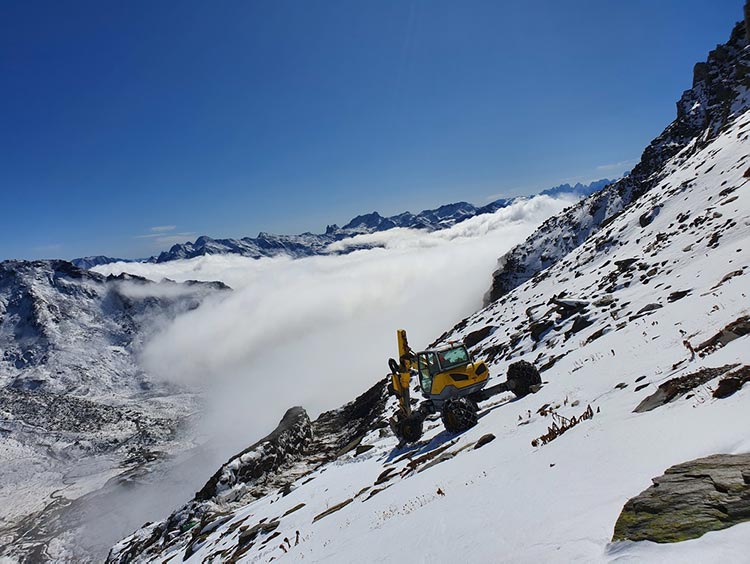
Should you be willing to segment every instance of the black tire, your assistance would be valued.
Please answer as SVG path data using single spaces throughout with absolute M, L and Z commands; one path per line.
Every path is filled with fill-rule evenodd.
M 406 443 L 412 443 L 416 442 L 422 437 L 423 431 L 423 425 L 424 417 L 419 413 L 415 412 L 409 417 L 402 418 L 398 421 L 393 429 L 397 437 L 402 441 Z
M 476 425 L 478 420 L 476 404 L 467 398 L 458 398 L 446 401 L 442 410 L 441 417 L 444 425 L 447 431 L 455 433 L 466 431 Z
M 509 389 L 518 397 L 523 397 L 532 392 L 531 387 L 542 383 L 541 377 L 537 369 L 530 363 L 526 361 L 518 361 L 509 366 L 507 372 L 507 380 Z

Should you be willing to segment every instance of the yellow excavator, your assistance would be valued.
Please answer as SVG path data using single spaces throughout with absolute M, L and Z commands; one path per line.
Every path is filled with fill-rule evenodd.
M 462 432 L 476 425 L 478 418 L 478 403 L 500 393 L 512 391 L 518 398 L 537 391 L 541 385 L 541 378 L 538 372 L 529 362 L 521 361 L 511 364 L 508 369 L 507 380 L 486 389 L 490 374 L 485 362 L 473 359 L 464 343 L 450 342 L 445 345 L 415 353 L 409 346 L 405 329 L 398 329 L 397 334 L 399 359 L 389 359 L 390 379 L 389 391 L 399 399 L 399 409 L 390 421 L 391 430 L 404 443 L 414 443 L 422 437 L 424 420 L 430 415 L 439 412 L 446 430 L 450 432 Z M 410 390 L 412 376 L 418 376 L 418 386 L 425 400 L 416 409 L 412 409 Z

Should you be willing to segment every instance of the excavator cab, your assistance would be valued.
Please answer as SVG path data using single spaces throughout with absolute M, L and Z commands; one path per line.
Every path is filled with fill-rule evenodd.
M 452 343 L 446 346 L 417 353 L 417 367 L 422 395 L 433 402 L 436 408 L 440 409 L 446 400 L 469 395 L 482 389 L 488 381 L 489 373 L 485 363 L 481 361 L 475 362 L 464 345 L 457 343 Z

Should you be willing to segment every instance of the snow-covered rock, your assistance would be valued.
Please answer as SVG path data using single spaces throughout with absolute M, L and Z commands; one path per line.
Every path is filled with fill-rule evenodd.
M 532 237 L 500 258 L 491 287 L 485 299 L 487 303 L 496 300 L 565 256 L 593 234 L 606 226 L 623 210 L 641 197 L 671 174 L 684 162 L 707 145 L 730 123 L 747 108 L 750 100 L 750 55 L 744 22 L 736 24 L 728 42 L 711 51 L 706 62 L 696 64 L 692 88 L 684 92 L 677 104 L 677 117 L 644 151 L 640 161 L 627 176 L 584 199 L 564 213 L 550 219 L 543 224 Z M 653 208 L 643 214 L 654 213 Z
M 263 499 L 273 495 L 288 496 L 298 482 L 307 483 L 313 479 L 313 474 L 343 456 L 360 453 L 362 441 L 376 430 L 386 428 L 385 411 L 386 400 L 385 381 L 381 381 L 350 403 L 337 410 L 323 413 L 312 423 L 303 408 L 296 407 L 289 409 L 273 432 L 235 456 L 222 466 L 195 496 L 193 500 L 175 512 L 163 522 L 152 524 L 114 546 L 107 561 L 120 563 L 158 559 L 166 550 L 184 550 L 188 556 L 200 550 L 210 535 L 232 519 L 232 512 L 241 510 L 254 499 Z M 273 532 L 278 524 L 278 519 L 261 519 L 248 534 L 246 526 L 240 527 L 243 541 L 221 554 L 222 560 L 242 557 L 252 546 L 256 536 Z M 288 515 L 303 507 L 299 506 L 289 510 Z
M 83 396 L 126 390 L 130 393 L 147 389 L 151 384 L 132 358 L 148 335 L 165 319 L 194 308 L 208 295 L 228 287 L 218 283 L 197 283 L 179 284 L 165 280 L 157 284 L 133 275 L 105 276 L 79 268 L 66 261 L 49 261 L 4 261 L 0 266 L 0 385 L 29 390 L 38 389 L 58 393 L 63 392 Z

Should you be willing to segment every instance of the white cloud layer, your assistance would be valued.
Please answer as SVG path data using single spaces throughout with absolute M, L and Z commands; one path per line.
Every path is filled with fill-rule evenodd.
M 386 359 L 395 354 L 395 329 L 405 327 L 415 348 L 424 346 L 480 306 L 498 257 L 523 240 L 545 219 L 571 204 L 572 200 L 544 197 L 523 200 L 493 214 L 475 217 L 446 230 L 430 233 L 402 228 L 334 243 L 336 251 L 351 245 L 376 244 L 384 246 L 343 255 L 319 256 L 296 260 L 282 257 L 255 260 L 233 255 L 216 255 L 159 264 L 115 263 L 95 268 L 104 275 L 127 272 L 155 280 L 221 280 L 236 290 L 229 295 L 211 299 L 197 309 L 180 316 L 146 345 L 141 359 L 145 369 L 159 379 L 203 388 L 210 403 L 201 433 L 224 438 L 228 448 L 242 448 L 272 428 L 289 406 L 302 404 L 313 417 L 323 410 L 335 408 L 362 392 L 387 373 Z

